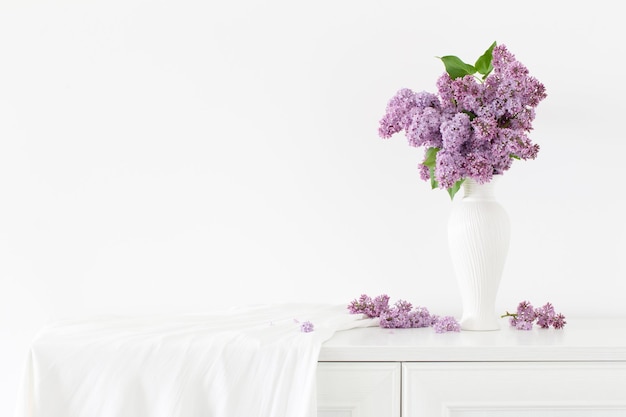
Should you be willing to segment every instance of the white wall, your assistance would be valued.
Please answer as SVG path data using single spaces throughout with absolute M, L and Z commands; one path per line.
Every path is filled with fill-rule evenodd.
M 532 139 L 542 147 L 537 160 L 516 163 L 499 184 L 499 197 L 512 219 L 512 243 L 498 302 L 500 310 L 514 309 L 518 301 L 551 302 L 568 317 L 625 315 L 626 204 L 623 197 L 624 116 L 626 89 L 623 77 L 626 32 L 617 2 L 506 2 L 327 0 L 308 2 L 292 1 L 2 0 L 0 7 L 0 416 L 12 413 L 24 356 L 35 332 L 49 320 L 80 314 L 111 312 L 196 311 L 257 302 L 314 301 L 345 304 L 362 293 L 403 298 L 439 314 L 460 314 L 459 299 L 447 252 L 446 226 L 451 204 L 445 192 L 430 190 L 416 172 L 422 152 L 409 147 L 402 135 L 384 142 L 376 132 L 387 101 L 400 87 L 432 91 L 444 67 L 433 57 L 452 53 L 472 62 L 494 40 L 505 44 L 547 88 L 548 98 L 539 105 Z

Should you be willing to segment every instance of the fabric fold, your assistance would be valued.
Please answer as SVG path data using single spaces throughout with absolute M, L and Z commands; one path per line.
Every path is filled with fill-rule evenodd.
M 283 304 L 279 305 L 246 306 L 219 312 L 200 314 L 127 316 L 103 316 L 81 320 L 65 320 L 44 327 L 32 343 L 25 367 L 15 417 L 248 417 L 252 416 L 285 417 L 316 417 L 316 367 L 322 344 L 338 331 L 375 325 L 375 321 L 360 315 L 349 315 L 345 306 L 321 304 Z M 306 333 L 300 331 L 300 324 L 305 321 L 314 323 L 314 331 Z

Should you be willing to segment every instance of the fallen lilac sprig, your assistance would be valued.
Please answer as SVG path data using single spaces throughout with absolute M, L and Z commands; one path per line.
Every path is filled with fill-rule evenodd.
M 461 330 L 460 325 L 457 320 L 453 317 L 449 316 L 444 316 L 446 317 L 436 318 L 435 323 L 432 325 L 436 333 L 442 333 L 450 331 L 458 332 Z
M 501 318 L 510 317 L 509 324 L 519 330 L 531 330 L 535 324 L 542 328 L 547 328 L 552 327 L 556 329 L 562 329 L 566 323 L 565 316 L 560 313 L 556 313 L 552 304 L 548 302 L 540 308 L 534 308 L 529 301 L 521 301 L 518 306 L 516 313 L 511 313 L 507 312 L 501 316 Z
M 348 304 L 347 308 L 351 314 L 363 314 L 371 318 L 379 318 L 379 326 L 383 328 L 410 328 L 433 327 L 437 333 L 452 331 L 456 332 L 460 331 L 460 324 L 451 316 L 440 317 L 435 315 L 431 315 L 427 308 L 418 306 L 414 308 L 411 303 L 404 300 L 398 300 L 394 305 L 390 306 L 389 301 L 390 297 L 386 294 L 380 295 L 372 299 L 369 295 L 364 294 L 359 297 Z
M 312 322 L 308 321 L 302 322 L 300 328 L 301 332 L 308 333 L 313 331 L 314 330 L 314 326 Z
M 373 299 L 363 293 L 359 298 L 352 301 L 347 307 L 351 314 L 364 314 L 371 318 L 378 317 L 385 311 L 389 309 L 389 296 L 385 294 L 377 296 Z

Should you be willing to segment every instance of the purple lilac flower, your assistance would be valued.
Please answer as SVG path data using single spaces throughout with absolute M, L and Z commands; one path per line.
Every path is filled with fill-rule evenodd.
M 400 312 L 404 313 L 408 313 L 410 312 L 412 308 L 412 304 L 410 302 L 403 300 L 398 300 L 395 304 L 395 308 Z
M 525 320 L 521 320 L 517 319 L 515 322 L 514 326 L 519 330 L 531 330 L 533 326 L 533 321 Z
M 421 307 L 412 308 L 412 304 L 402 300 L 400 300 L 392 307 L 382 313 L 380 317 L 380 327 L 387 328 L 414 328 L 429 327 L 433 325 L 434 321 L 427 308 Z
M 565 326 L 566 322 L 565 320 L 565 316 L 559 313 L 554 317 L 553 322 L 552 324 L 555 329 L 561 329 Z
M 411 321 L 410 314 L 412 307 L 411 303 L 403 300 L 400 300 L 395 303 L 393 307 L 389 308 L 381 313 L 380 318 L 380 326 L 386 328 L 407 328 L 411 327 Z
M 441 120 L 441 111 L 437 108 L 429 107 L 417 108 L 412 112 L 411 122 L 406 131 L 406 136 L 411 146 L 416 147 L 424 146 L 427 147 L 441 147 L 442 143 L 442 134 L 440 130 Z
M 534 107 L 542 100 L 546 97 L 545 87 L 533 77 L 529 76 L 529 72 L 525 66 L 516 60 L 515 56 L 503 45 L 497 45 L 493 51 L 493 55 L 492 64 L 494 68 L 494 74 L 499 76 L 508 89 L 509 96 L 513 98 L 517 98 L 526 105 Z
M 551 303 L 546 303 L 543 307 L 535 309 L 535 315 L 537 319 L 537 324 L 542 328 L 548 328 L 554 323 L 555 313 L 554 308 Z
M 348 305 L 348 309 L 351 314 L 364 314 L 371 318 L 376 317 L 375 308 L 373 301 L 370 297 L 365 294 L 362 294 L 359 299 L 355 299 Z
M 483 146 L 489 148 L 492 143 L 493 139 L 498 136 L 498 126 L 496 120 L 488 117 L 478 116 L 471 121 L 472 127 L 473 132 L 474 146 L 480 147 Z
M 467 75 L 465 76 L 454 80 L 450 79 L 449 82 L 455 102 L 457 110 L 470 112 L 474 114 L 481 108 L 484 101 L 484 85 L 478 82 L 478 81 L 473 75 Z
M 382 294 L 374 298 L 373 302 L 374 308 L 374 313 L 375 317 L 379 317 L 382 312 L 386 311 L 389 307 L 388 305 L 390 297 L 386 294 Z
M 501 317 L 510 317 L 510 325 L 520 330 L 531 330 L 534 323 L 535 323 L 542 328 L 554 327 L 556 329 L 562 329 L 566 323 L 565 318 L 562 314 L 556 314 L 553 306 L 551 303 L 547 303 L 539 308 L 534 308 L 530 302 L 526 301 L 523 301 L 518 304 L 517 312 L 512 314 L 508 312 Z
M 452 118 L 441 123 L 441 129 L 443 148 L 449 151 L 463 153 L 463 147 L 472 137 L 473 133 L 469 115 L 462 113 L 457 113 Z
M 460 332 L 460 325 L 454 317 L 450 316 L 443 316 L 445 317 L 438 318 L 433 325 L 433 327 L 436 333 L 441 333 L 453 331 L 456 332 Z
M 437 155 L 435 171 L 435 175 L 440 187 L 446 189 L 452 187 L 456 182 L 464 177 L 466 172 L 467 161 L 457 153 L 448 151 L 444 147 Z
M 517 318 L 522 320 L 533 321 L 535 318 L 535 311 L 532 305 L 529 301 L 524 301 L 520 302 L 517 308 Z
M 386 113 L 380 122 L 379 131 L 379 135 L 384 138 L 389 138 L 394 134 L 399 132 L 407 127 L 409 119 L 408 116 L 412 108 L 416 106 L 415 98 L 415 94 L 412 90 L 404 88 L 398 91 L 390 100 L 387 106 Z
M 311 332 L 314 330 L 314 325 L 310 321 L 306 321 L 302 323 L 300 327 L 301 331 L 302 332 L 306 333 Z
M 457 104 L 457 100 L 455 96 L 454 91 L 452 84 L 453 80 L 446 72 L 439 77 L 436 84 L 439 96 L 441 101 L 441 105 L 442 109 L 448 112 L 455 113 L 458 111 Z
M 420 176 L 420 178 L 425 181 L 429 180 L 430 178 L 430 171 L 429 167 L 421 163 L 418 165 Z
M 410 321 L 406 312 L 398 310 L 395 306 L 386 311 L 381 314 L 379 323 L 380 327 L 387 328 L 406 328 L 410 327 Z
M 362 294 L 359 298 L 352 301 L 347 307 L 351 314 L 365 314 L 370 318 L 379 317 L 382 312 L 388 309 L 389 295 L 383 294 L 378 296 L 373 299 L 366 294 Z
M 427 308 L 423 307 L 417 307 L 408 313 L 410 325 L 410 327 L 415 328 L 429 327 L 433 325 L 434 319 L 429 312 Z
M 403 88 L 397 92 L 395 96 L 392 97 L 387 106 L 385 115 L 381 120 L 379 124 L 379 135 L 384 138 L 389 138 L 394 134 L 404 130 L 408 129 L 411 124 L 415 110 L 422 109 L 426 107 L 439 107 L 439 100 L 437 96 L 431 93 L 425 92 L 416 93 L 409 89 Z
M 365 294 L 363 294 L 358 298 L 349 303 L 348 310 L 353 314 L 366 314 L 370 317 L 379 317 L 379 326 L 383 328 L 420 328 L 438 325 L 435 330 L 439 333 L 446 331 L 460 331 L 460 326 L 453 317 L 445 317 L 441 318 L 431 314 L 427 308 L 419 306 L 415 307 L 409 302 L 405 300 L 399 300 L 391 306 L 389 306 L 389 296 L 385 294 L 378 296 L 373 299 Z
M 518 306 L 516 315 L 511 319 L 511 325 L 515 327 L 519 330 L 531 330 L 533 326 L 533 323 L 536 317 L 535 314 L 535 310 L 530 302 L 526 301 L 521 301 Z
M 494 172 L 494 155 L 487 150 L 476 149 L 476 150 L 467 153 L 466 158 L 466 176 L 473 178 L 479 183 L 486 183 L 492 180 Z
M 408 89 L 402 89 L 391 99 L 380 122 L 379 135 L 386 139 L 403 130 L 411 147 L 438 148 L 434 176 L 440 188 L 449 189 L 459 180 L 470 177 L 481 183 L 489 182 L 495 174 L 501 174 L 510 168 L 514 157 L 522 160 L 535 159 L 540 147 L 532 143 L 528 136 L 535 116 L 535 107 L 547 96 L 543 84 L 529 75 L 528 69 L 509 52 L 505 45 L 497 45 L 492 52 L 493 71 L 483 82 L 471 75 L 452 79 L 446 72 L 436 81 L 437 95 L 425 92 L 415 93 Z M 420 179 L 431 180 L 431 170 L 420 162 L 419 167 Z

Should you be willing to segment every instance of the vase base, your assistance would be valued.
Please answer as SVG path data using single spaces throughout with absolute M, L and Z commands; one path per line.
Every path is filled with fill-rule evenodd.
M 468 331 L 496 331 L 501 329 L 496 319 L 490 320 L 471 318 L 465 318 L 460 321 L 461 330 Z

